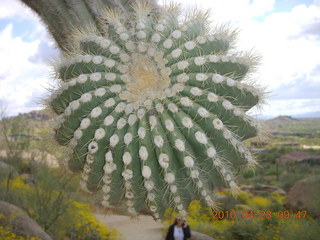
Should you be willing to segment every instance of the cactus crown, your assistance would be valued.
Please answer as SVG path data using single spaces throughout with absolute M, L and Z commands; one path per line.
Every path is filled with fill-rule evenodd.
M 206 14 L 198 10 L 182 19 L 177 14 L 180 10 L 175 4 L 163 9 L 158 16 L 154 16 L 152 7 L 145 3 L 133 4 L 134 15 L 125 20 L 119 11 L 111 9 L 104 10 L 105 36 L 101 36 L 92 26 L 74 32 L 74 47 L 56 66 L 56 74 L 61 84 L 53 93 L 50 99 L 50 106 L 59 116 L 57 125 L 54 129 L 56 139 L 60 144 L 68 146 L 68 158 L 66 162 L 71 171 L 82 171 L 81 188 L 89 192 L 101 192 L 103 196 L 102 205 L 109 208 L 124 200 L 130 214 L 135 215 L 146 204 L 152 212 L 155 219 L 161 219 L 166 207 L 171 206 L 182 214 L 186 214 L 187 205 L 193 199 L 202 199 L 210 208 L 215 208 L 216 204 L 212 194 L 212 187 L 222 179 L 231 189 L 234 194 L 238 192 L 234 172 L 235 167 L 253 167 L 256 163 L 253 157 L 242 141 L 258 134 L 258 122 L 246 115 L 246 111 L 263 101 L 263 90 L 245 82 L 257 59 L 250 54 L 235 51 L 233 44 L 235 32 L 224 26 L 210 29 Z

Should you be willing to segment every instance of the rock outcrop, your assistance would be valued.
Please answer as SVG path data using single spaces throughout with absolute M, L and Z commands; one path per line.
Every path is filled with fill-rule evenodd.
M 13 232 L 17 235 L 26 237 L 27 236 L 33 237 L 37 237 L 43 240 L 52 240 L 52 239 L 41 227 L 22 210 L 19 208 L 9 203 L 2 201 L 0 201 L 0 214 L 2 214 L 5 216 L 5 220 L 4 225 L 8 224 L 11 228 Z
M 286 192 L 282 189 L 276 186 L 263 184 L 260 184 L 256 186 L 248 185 L 243 185 L 241 186 L 241 190 L 253 193 L 254 194 L 256 194 L 260 192 L 268 192 L 270 193 L 275 192 L 284 195 L 286 195 Z
M 287 197 L 284 201 L 285 206 L 294 210 L 307 210 L 309 215 L 310 214 L 314 216 L 320 217 L 320 175 L 309 177 L 295 183 L 288 193 Z
M 4 162 L 0 161 L 0 174 L 3 175 L 7 175 L 7 177 L 10 173 L 12 176 L 18 176 L 19 174 L 17 170 L 12 166 Z

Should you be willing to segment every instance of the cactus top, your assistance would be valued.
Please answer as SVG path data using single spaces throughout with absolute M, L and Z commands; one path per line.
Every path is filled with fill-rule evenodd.
M 61 144 L 68 146 L 67 166 L 72 171 L 82 171 L 81 188 L 89 192 L 100 192 L 102 196 L 102 205 L 109 208 L 125 204 L 130 214 L 135 215 L 147 204 L 155 219 L 161 219 L 166 208 L 171 206 L 182 214 L 186 214 L 187 206 L 192 199 L 201 199 L 211 208 L 217 207 L 212 192 L 214 185 L 227 184 L 235 194 L 238 190 L 234 172 L 237 167 L 254 167 L 255 160 L 242 141 L 258 134 L 258 122 L 247 115 L 246 111 L 263 101 L 263 91 L 245 81 L 253 67 L 255 59 L 252 55 L 235 51 L 233 42 L 234 32 L 224 26 L 210 29 L 205 13 L 197 12 L 183 20 L 177 13 L 177 8 L 172 6 L 162 11 L 158 16 L 153 16 L 151 7 L 146 4 L 133 5 L 134 13 L 130 19 L 123 19 L 121 13 L 110 9 L 106 10 L 102 27 L 106 28 L 106 36 L 101 36 L 94 29 L 78 30 L 75 35 L 75 48 L 56 65 L 56 74 L 61 83 L 59 88 L 54 91 L 50 99 L 50 105 L 59 116 L 55 131 L 56 140 Z

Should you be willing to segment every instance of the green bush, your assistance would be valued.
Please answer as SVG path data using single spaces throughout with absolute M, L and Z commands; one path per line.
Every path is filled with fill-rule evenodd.
M 253 170 L 249 169 L 246 169 L 241 171 L 242 175 L 245 179 L 247 179 L 251 178 L 255 176 L 255 172 Z
M 289 191 L 292 186 L 298 181 L 303 179 L 303 178 L 307 177 L 307 175 L 302 173 L 287 172 L 280 175 L 279 182 L 279 187 L 283 188 L 285 191 Z
M 314 240 L 319 239 L 320 233 L 320 225 L 317 221 L 310 218 L 304 219 L 297 219 L 289 218 L 291 219 L 282 220 L 280 232 L 280 235 L 284 238 L 282 239 L 299 240 Z
M 270 176 L 275 175 L 277 175 L 278 171 L 276 167 L 270 167 L 270 168 L 266 170 L 266 175 Z
M 232 225 L 226 230 L 224 235 L 222 239 L 231 240 L 255 240 L 261 229 L 261 221 L 255 220 L 257 219 L 249 219 L 243 220 L 245 219 L 240 219 L 236 221 L 235 220 L 233 225 Z
M 90 204 L 80 202 L 85 200 L 81 195 L 77 193 L 77 188 L 78 176 L 72 177 L 67 177 L 61 173 L 61 169 L 55 169 L 49 168 L 45 165 L 38 165 L 36 168 L 32 167 L 32 171 L 34 179 L 33 184 L 24 177 L 20 176 L 7 178 L 3 178 L 0 182 L 0 199 L 11 203 L 25 210 L 29 216 L 35 220 L 41 227 L 53 237 L 57 239 L 84 240 L 110 240 L 117 239 L 118 233 L 109 229 L 95 219 L 91 209 Z
M 219 239 L 223 236 L 222 234 L 223 232 L 218 228 L 220 227 L 214 227 L 212 223 L 201 223 L 203 224 L 198 224 L 192 227 L 192 231 L 200 232 L 201 233 L 205 234 L 209 236 L 211 236 L 217 239 Z

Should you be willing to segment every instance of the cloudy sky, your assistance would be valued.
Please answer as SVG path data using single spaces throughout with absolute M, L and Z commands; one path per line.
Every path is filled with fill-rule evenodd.
M 247 50 L 253 49 L 261 54 L 263 58 L 256 77 L 260 84 L 267 87 L 267 91 L 271 93 L 268 102 L 261 114 L 265 116 L 290 115 L 297 115 L 320 116 L 320 0 L 187 0 L 177 0 L 187 7 L 196 3 L 205 9 L 209 7 L 212 11 L 214 21 L 222 22 L 229 22 L 240 29 L 238 49 Z M 48 86 L 53 82 L 50 78 L 50 61 L 58 55 L 58 51 L 38 18 L 16 0 L 1 0 L 0 9 L 0 105 L 6 107 L 8 115 L 14 115 L 36 109 L 41 109 L 40 100 L 46 95 Z

